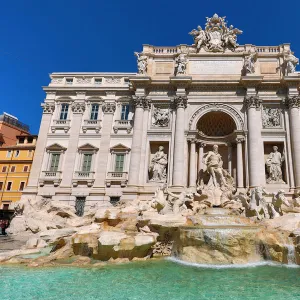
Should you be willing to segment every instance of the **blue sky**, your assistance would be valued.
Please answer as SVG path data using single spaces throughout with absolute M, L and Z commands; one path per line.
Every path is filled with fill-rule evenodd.
M 204 25 L 206 16 L 212 16 L 215 12 L 222 16 L 227 16 L 228 24 L 232 24 L 244 32 L 238 39 L 239 44 L 274 45 L 290 42 L 292 49 L 299 58 L 300 54 L 299 21 L 300 0 L 281 1 L 277 0 L 225 1 L 218 0 L 210 1 L 192 0 L 188 1 L 166 0 L 149 1 L 95 0 L 22 0 L 1 0 L 0 5 L 0 79 L 1 87 L 0 112 L 5 111 L 18 117 L 20 121 L 30 125 L 32 134 L 38 133 L 41 116 L 40 104 L 45 96 L 41 87 L 49 84 L 49 72 L 136 72 L 136 62 L 133 52 L 142 50 L 142 44 L 151 44 L 159 46 L 171 46 L 181 44 L 192 44 L 192 39 L 187 33 L 198 25 Z

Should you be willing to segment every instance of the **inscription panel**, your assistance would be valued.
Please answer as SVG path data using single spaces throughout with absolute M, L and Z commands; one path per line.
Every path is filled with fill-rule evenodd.
M 243 61 L 241 60 L 203 60 L 193 61 L 193 60 L 189 62 L 189 66 L 190 74 L 201 75 L 199 74 L 210 75 L 214 75 L 214 74 L 218 75 L 233 74 L 240 75 L 243 65 Z

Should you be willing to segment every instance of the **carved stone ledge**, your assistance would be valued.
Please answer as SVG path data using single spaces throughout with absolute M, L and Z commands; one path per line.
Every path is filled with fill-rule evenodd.
M 260 109 L 262 104 L 262 100 L 257 96 L 245 96 L 244 100 L 244 104 L 247 109 L 254 108 L 256 108 L 258 110 Z

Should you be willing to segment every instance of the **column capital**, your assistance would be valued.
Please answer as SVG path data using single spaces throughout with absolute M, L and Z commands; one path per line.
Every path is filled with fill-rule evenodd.
M 83 102 L 73 102 L 71 105 L 72 112 L 75 114 L 83 114 L 85 110 L 85 103 Z
M 151 102 L 152 100 L 146 96 L 134 96 L 132 97 L 133 101 L 133 104 L 135 107 L 136 108 L 150 109 L 151 105 Z
M 298 95 L 294 95 L 296 96 L 288 96 L 283 100 L 285 105 L 289 108 L 299 108 L 300 106 L 300 96 Z
M 104 102 L 102 106 L 102 109 L 104 113 L 109 114 L 114 114 L 114 113 L 116 109 L 116 104 L 113 102 Z
M 55 104 L 53 103 L 42 103 L 41 105 L 43 109 L 43 114 L 53 114 L 53 113 L 55 109 Z
M 262 101 L 257 95 L 253 95 L 253 96 L 248 95 L 246 96 L 245 96 L 244 100 L 244 104 L 247 109 L 253 108 L 257 108 L 255 109 L 258 110 L 261 108 Z
M 200 146 L 198 147 L 203 148 L 207 145 L 205 143 L 199 140 L 196 141 L 196 143 Z
M 187 106 L 187 96 L 185 95 L 177 95 L 179 96 L 174 96 L 173 101 L 172 101 L 174 106 L 176 109 L 180 108 L 184 108 L 184 110 Z
M 239 138 L 235 138 L 237 139 L 235 140 L 237 144 L 239 144 L 245 141 L 245 138 L 243 137 L 237 137 Z
M 194 143 L 193 144 L 197 143 L 197 139 L 195 138 L 190 138 L 192 137 L 188 138 L 187 137 L 187 141 L 190 143 Z

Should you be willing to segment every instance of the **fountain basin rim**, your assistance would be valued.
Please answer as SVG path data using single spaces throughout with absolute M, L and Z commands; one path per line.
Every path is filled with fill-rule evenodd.
M 180 229 L 188 229 L 186 230 L 193 229 L 249 229 L 258 230 L 264 227 L 258 225 L 257 226 L 253 225 L 248 226 L 246 225 L 203 225 L 187 226 L 183 226 L 185 225 L 177 227 Z

